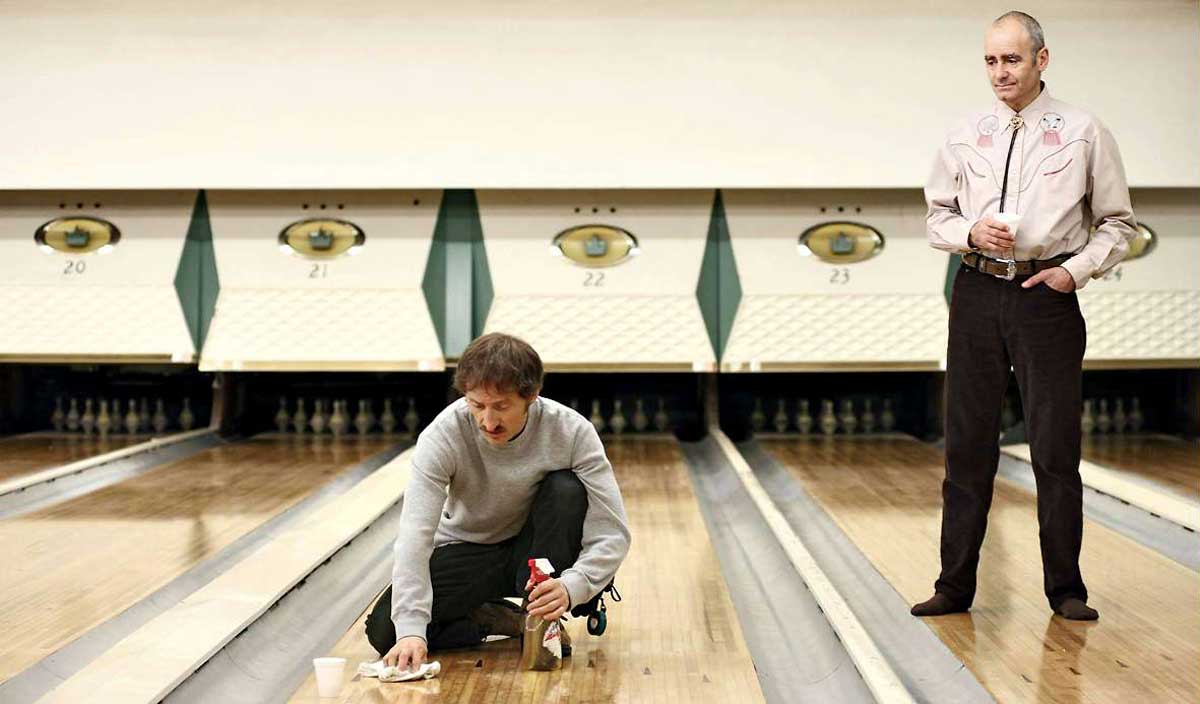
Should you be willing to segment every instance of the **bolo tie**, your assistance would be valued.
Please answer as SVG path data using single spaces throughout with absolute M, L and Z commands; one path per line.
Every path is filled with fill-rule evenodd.
M 1010 120 L 1010 125 L 1013 129 L 1007 154 L 1000 201 L 999 212 L 1005 212 L 1005 208 L 1009 170 L 1017 133 L 1024 123 L 1023 118 L 1019 115 L 1014 114 Z

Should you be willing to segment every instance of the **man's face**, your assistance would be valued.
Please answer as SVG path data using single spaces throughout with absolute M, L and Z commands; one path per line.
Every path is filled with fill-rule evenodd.
M 1032 50 L 1032 40 L 1022 25 L 1014 20 L 1007 20 L 989 28 L 985 38 L 985 60 L 987 72 L 994 94 L 1016 112 L 1022 109 L 1036 98 L 1040 88 L 1041 75 L 1048 63 L 1048 50 L 1043 47 L 1035 56 Z
M 477 426 L 485 439 L 492 445 L 499 446 L 508 442 L 522 430 L 526 421 L 528 407 L 536 398 L 536 393 L 528 399 L 511 390 L 502 392 L 492 387 L 478 387 L 467 391 L 465 395 L 468 407 Z

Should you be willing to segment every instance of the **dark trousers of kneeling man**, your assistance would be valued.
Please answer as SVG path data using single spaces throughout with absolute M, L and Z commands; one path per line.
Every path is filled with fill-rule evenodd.
M 528 519 L 516 536 L 495 544 L 453 543 L 435 548 L 430 558 L 432 593 L 431 619 L 425 637 L 430 651 L 475 646 L 490 634 L 486 625 L 467 618 L 473 610 L 486 603 L 509 597 L 522 597 L 529 575 L 528 559 L 548 558 L 558 571 L 574 564 L 580 552 L 588 497 L 585 487 L 572 470 L 561 470 L 547 474 L 540 484 Z M 371 645 L 383 656 L 396 644 L 396 635 L 391 616 L 391 590 L 389 586 L 377 601 L 366 621 L 366 634 Z M 591 612 L 598 598 L 582 605 L 573 605 L 572 613 L 578 616 Z

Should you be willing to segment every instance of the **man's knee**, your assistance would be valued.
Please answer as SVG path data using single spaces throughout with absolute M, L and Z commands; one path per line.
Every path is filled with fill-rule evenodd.
M 396 643 L 395 627 L 391 619 L 391 587 L 388 587 L 378 600 L 365 622 L 365 629 L 368 641 L 381 656 L 385 655 Z
M 586 513 L 588 502 L 587 490 L 574 471 L 567 469 L 548 473 L 542 481 L 538 493 L 540 501 L 547 501 L 565 511 L 581 514 Z

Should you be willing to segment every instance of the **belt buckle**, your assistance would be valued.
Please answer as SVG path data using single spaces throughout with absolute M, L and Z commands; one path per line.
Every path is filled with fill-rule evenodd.
M 1014 280 L 1016 273 L 1016 260 L 1012 259 L 997 259 L 996 261 L 1006 264 L 1006 269 L 1004 274 L 992 274 L 996 277 L 1008 281 Z

